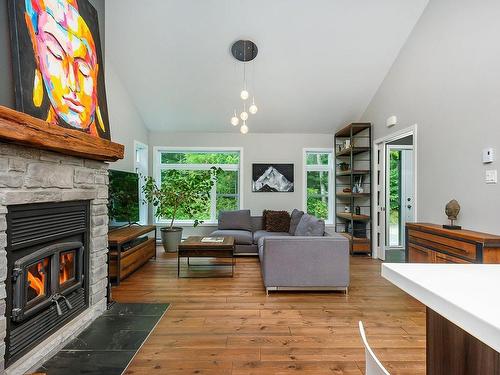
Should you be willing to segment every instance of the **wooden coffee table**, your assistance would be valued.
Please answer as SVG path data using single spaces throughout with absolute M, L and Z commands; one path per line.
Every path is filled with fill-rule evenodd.
M 234 277 L 234 238 L 229 236 L 225 237 L 223 242 L 201 242 L 202 236 L 190 236 L 179 244 L 178 249 L 178 265 L 177 263 L 178 279 L 180 276 L 180 262 L 181 258 L 188 258 L 188 267 L 198 265 L 190 265 L 189 260 L 191 258 L 209 257 L 218 258 L 231 258 L 231 276 L 197 276 L 200 277 Z M 202 265 L 205 266 L 219 266 L 222 264 L 212 264 L 210 265 Z

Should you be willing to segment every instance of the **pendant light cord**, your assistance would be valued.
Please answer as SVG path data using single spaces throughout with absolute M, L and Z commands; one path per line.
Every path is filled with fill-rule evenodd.
M 244 61 L 243 66 L 244 69 L 243 74 L 244 87 L 245 91 L 247 89 L 246 80 L 246 64 Z

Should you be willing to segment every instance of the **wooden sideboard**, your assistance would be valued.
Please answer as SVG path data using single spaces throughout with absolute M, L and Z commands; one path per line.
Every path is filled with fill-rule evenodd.
M 409 263 L 500 263 L 500 236 L 466 230 L 448 230 L 439 225 L 424 223 L 408 223 L 406 226 L 406 261 Z
M 111 230 L 108 235 L 109 250 L 108 255 L 108 273 L 110 280 L 113 279 L 118 286 L 121 281 L 150 260 L 156 256 L 156 226 L 152 225 L 144 226 L 132 226 Z M 154 236 L 152 236 L 145 241 L 135 244 L 131 242 L 140 237 L 151 233 L 154 232 Z M 130 245 L 124 249 L 127 244 Z

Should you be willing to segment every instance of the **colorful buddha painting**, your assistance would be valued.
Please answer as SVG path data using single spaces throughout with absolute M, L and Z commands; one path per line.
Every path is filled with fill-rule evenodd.
M 14 73 L 16 81 L 16 105 L 19 110 L 58 125 L 79 130 L 97 137 L 110 139 L 101 49 L 97 13 L 88 0 L 10 0 L 11 31 L 13 47 Z

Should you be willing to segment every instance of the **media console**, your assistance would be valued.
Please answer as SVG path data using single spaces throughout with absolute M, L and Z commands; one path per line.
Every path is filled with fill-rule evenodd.
M 117 285 L 124 279 L 143 265 L 156 255 L 156 226 L 150 225 L 144 226 L 130 226 L 113 230 L 109 232 L 108 236 L 109 250 L 108 256 L 109 276 Z M 154 233 L 154 237 L 144 238 L 146 235 Z

